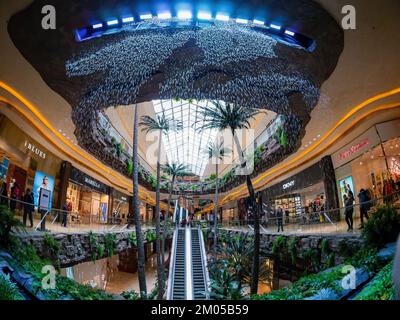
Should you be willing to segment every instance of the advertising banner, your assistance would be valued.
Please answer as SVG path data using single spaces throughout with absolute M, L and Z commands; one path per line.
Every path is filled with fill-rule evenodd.
M 49 208 L 53 207 L 52 206 L 52 196 L 54 188 L 54 178 L 41 171 L 37 171 L 35 175 L 33 188 L 34 196 L 34 203 L 35 207 L 37 207 L 39 203 L 40 191 L 42 188 L 46 190 L 50 191 L 49 200 Z

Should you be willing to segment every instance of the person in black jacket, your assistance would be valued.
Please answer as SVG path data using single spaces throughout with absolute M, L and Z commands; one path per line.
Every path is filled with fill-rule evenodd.
M 32 213 L 34 210 L 34 200 L 33 191 L 32 193 L 30 189 L 27 189 L 25 195 L 23 199 L 24 203 L 23 207 L 24 211 L 23 216 L 23 223 L 25 227 L 27 218 L 28 217 L 30 222 L 30 226 L 32 229 L 33 225 L 33 222 Z
M 343 195 L 343 200 L 345 208 L 345 218 L 346 222 L 348 225 L 348 232 L 353 230 L 353 210 L 354 212 L 353 205 L 354 199 L 351 192 L 347 195 Z
M 279 206 L 276 213 L 278 227 L 278 231 L 279 233 L 281 229 L 282 233 L 284 231 L 283 228 L 283 212 L 282 207 Z
M 365 190 L 364 189 L 360 189 L 360 191 L 358 195 L 359 201 L 360 212 L 360 216 L 361 224 L 359 228 L 360 229 L 364 228 L 364 216 L 367 220 L 369 219 L 368 212 L 368 207 L 369 203 L 367 203 L 369 199 L 367 199 L 367 194 Z
M 6 182 L 3 182 L 0 193 L 0 205 L 9 206 L 7 184 Z

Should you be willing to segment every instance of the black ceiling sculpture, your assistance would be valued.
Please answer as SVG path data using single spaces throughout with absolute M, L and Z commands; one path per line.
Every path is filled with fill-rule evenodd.
M 278 19 L 281 24 L 314 40 L 315 50 L 304 50 L 281 41 L 275 37 L 250 27 L 233 22 L 215 22 L 203 25 L 191 24 L 187 26 L 163 28 L 158 18 L 140 24 L 145 28 L 123 28 L 118 32 L 80 42 L 76 41 L 74 34 L 75 30 L 90 25 L 96 21 L 104 21 L 109 17 L 120 17 L 122 12 L 130 11 L 137 18 L 146 2 L 134 1 L 88 1 L 36 0 L 27 8 L 11 17 L 8 27 L 9 34 L 16 46 L 24 56 L 36 69 L 48 85 L 68 101 L 73 109 L 73 120 L 76 126 L 76 135 L 80 144 L 89 150 L 96 119 L 96 111 L 118 105 L 127 105 L 162 98 L 205 99 L 222 100 L 228 102 L 271 110 L 297 119 L 298 130 L 293 130 L 293 138 L 298 143 L 304 134 L 304 128 L 310 118 L 310 113 L 319 100 L 319 89 L 335 68 L 344 44 L 343 31 L 334 19 L 318 4 L 310 0 L 279 0 L 249 1 L 244 5 L 234 0 L 230 2 L 232 15 L 245 13 L 248 19 L 256 19 L 255 13 L 265 19 Z M 49 4 L 55 6 L 57 14 L 57 30 L 43 30 L 41 26 L 41 7 Z M 156 5 L 146 7 L 147 11 L 156 12 Z M 217 10 L 219 2 L 210 5 L 211 11 Z M 174 9 L 174 3 L 164 2 L 168 6 Z M 200 1 L 195 1 L 195 6 L 199 5 Z

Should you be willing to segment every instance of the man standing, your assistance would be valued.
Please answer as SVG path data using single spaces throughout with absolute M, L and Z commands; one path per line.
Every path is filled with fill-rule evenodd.
M 33 192 L 28 188 L 23 199 L 24 202 L 23 207 L 24 212 L 23 215 L 23 223 L 25 227 L 27 218 L 28 217 L 30 222 L 30 226 L 32 229 L 33 225 L 33 222 L 32 213 L 34 209 L 34 199 Z
M 72 210 L 72 204 L 69 197 L 68 196 L 66 202 L 63 207 L 62 217 L 62 221 L 61 225 L 65 227 L 67 227 L 68 216 Z
M 276 217 L 277 217 L 278 231 L 279 233 L 281 229 L 282 233 L 284 231 L 283 228 L 283 210 L 281 206 L 279 206 L 277 210 Z
M 360 189 L 360 191 L 358 195 L 359 200 L 360 216 L 361 224 L 359 228 L 360 229 L 364 228 L 364 217 L 367 219 L 369 219 L 368 213 L 368 209 L 367 196 L 366 192 L 364 189 Z

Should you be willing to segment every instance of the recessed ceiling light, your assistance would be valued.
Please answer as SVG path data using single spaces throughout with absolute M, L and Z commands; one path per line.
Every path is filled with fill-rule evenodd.
M 201 12 L 198 12 L 197 18 L 203 20 L 210 20 L 211 18 L 211 13 L 209 12 L 203 11 L 199 11 Z
M 95 29 L 102 28 L 103 26 L 103 24 L 102 23 L 99 23 L 92 25 L 92 28 Z
M 107 25 L 110 26 L 117 25 L 118 24 L 118 20 L 116 19 L 112 19 L 114 20 L 107 21 Z
M 159 13 L 158 16 L 159 19 L 171 19 L 171 17 L 172 17 L 170 12 L 161 12 L 163 13 Z
M 263 25 L 266 23 L 264 21 L 256 19 L 255 20 L 254 18 L 253 23 L 259 25 Z
M 280 30 L 281 28 L 281 26 L 274 24 L 270 24 L 270 27 L 276 30 Z
M 285 34 L 290 35 L 288 36 L 293 36 L 296 34 L 294 32 L 289 30 L 285 30 Z
M 192 12 L 190 11 L 178 11 L 177 17 L 180 19 L 191 19 L 192 17 Z
M 122 19 L 122 22 L 125 23 L 129 23 L 134 21 L 134 18 L 132 17 L 126 17 Z
M 149 19 L 153 18 L 152 17 L 152 14 L 142 14 L 144 15 L 140 15 L 140 19 L 144 20 Z
M 236 22 L 242 24 L 247 24 L 248 22 L 248 20 L 246 19 L 238 18 L 237 17 Z
M 224 14 L 217 14 L 216 16 L 216 20 L 223 21 L 229 21 L 229 16 Z

